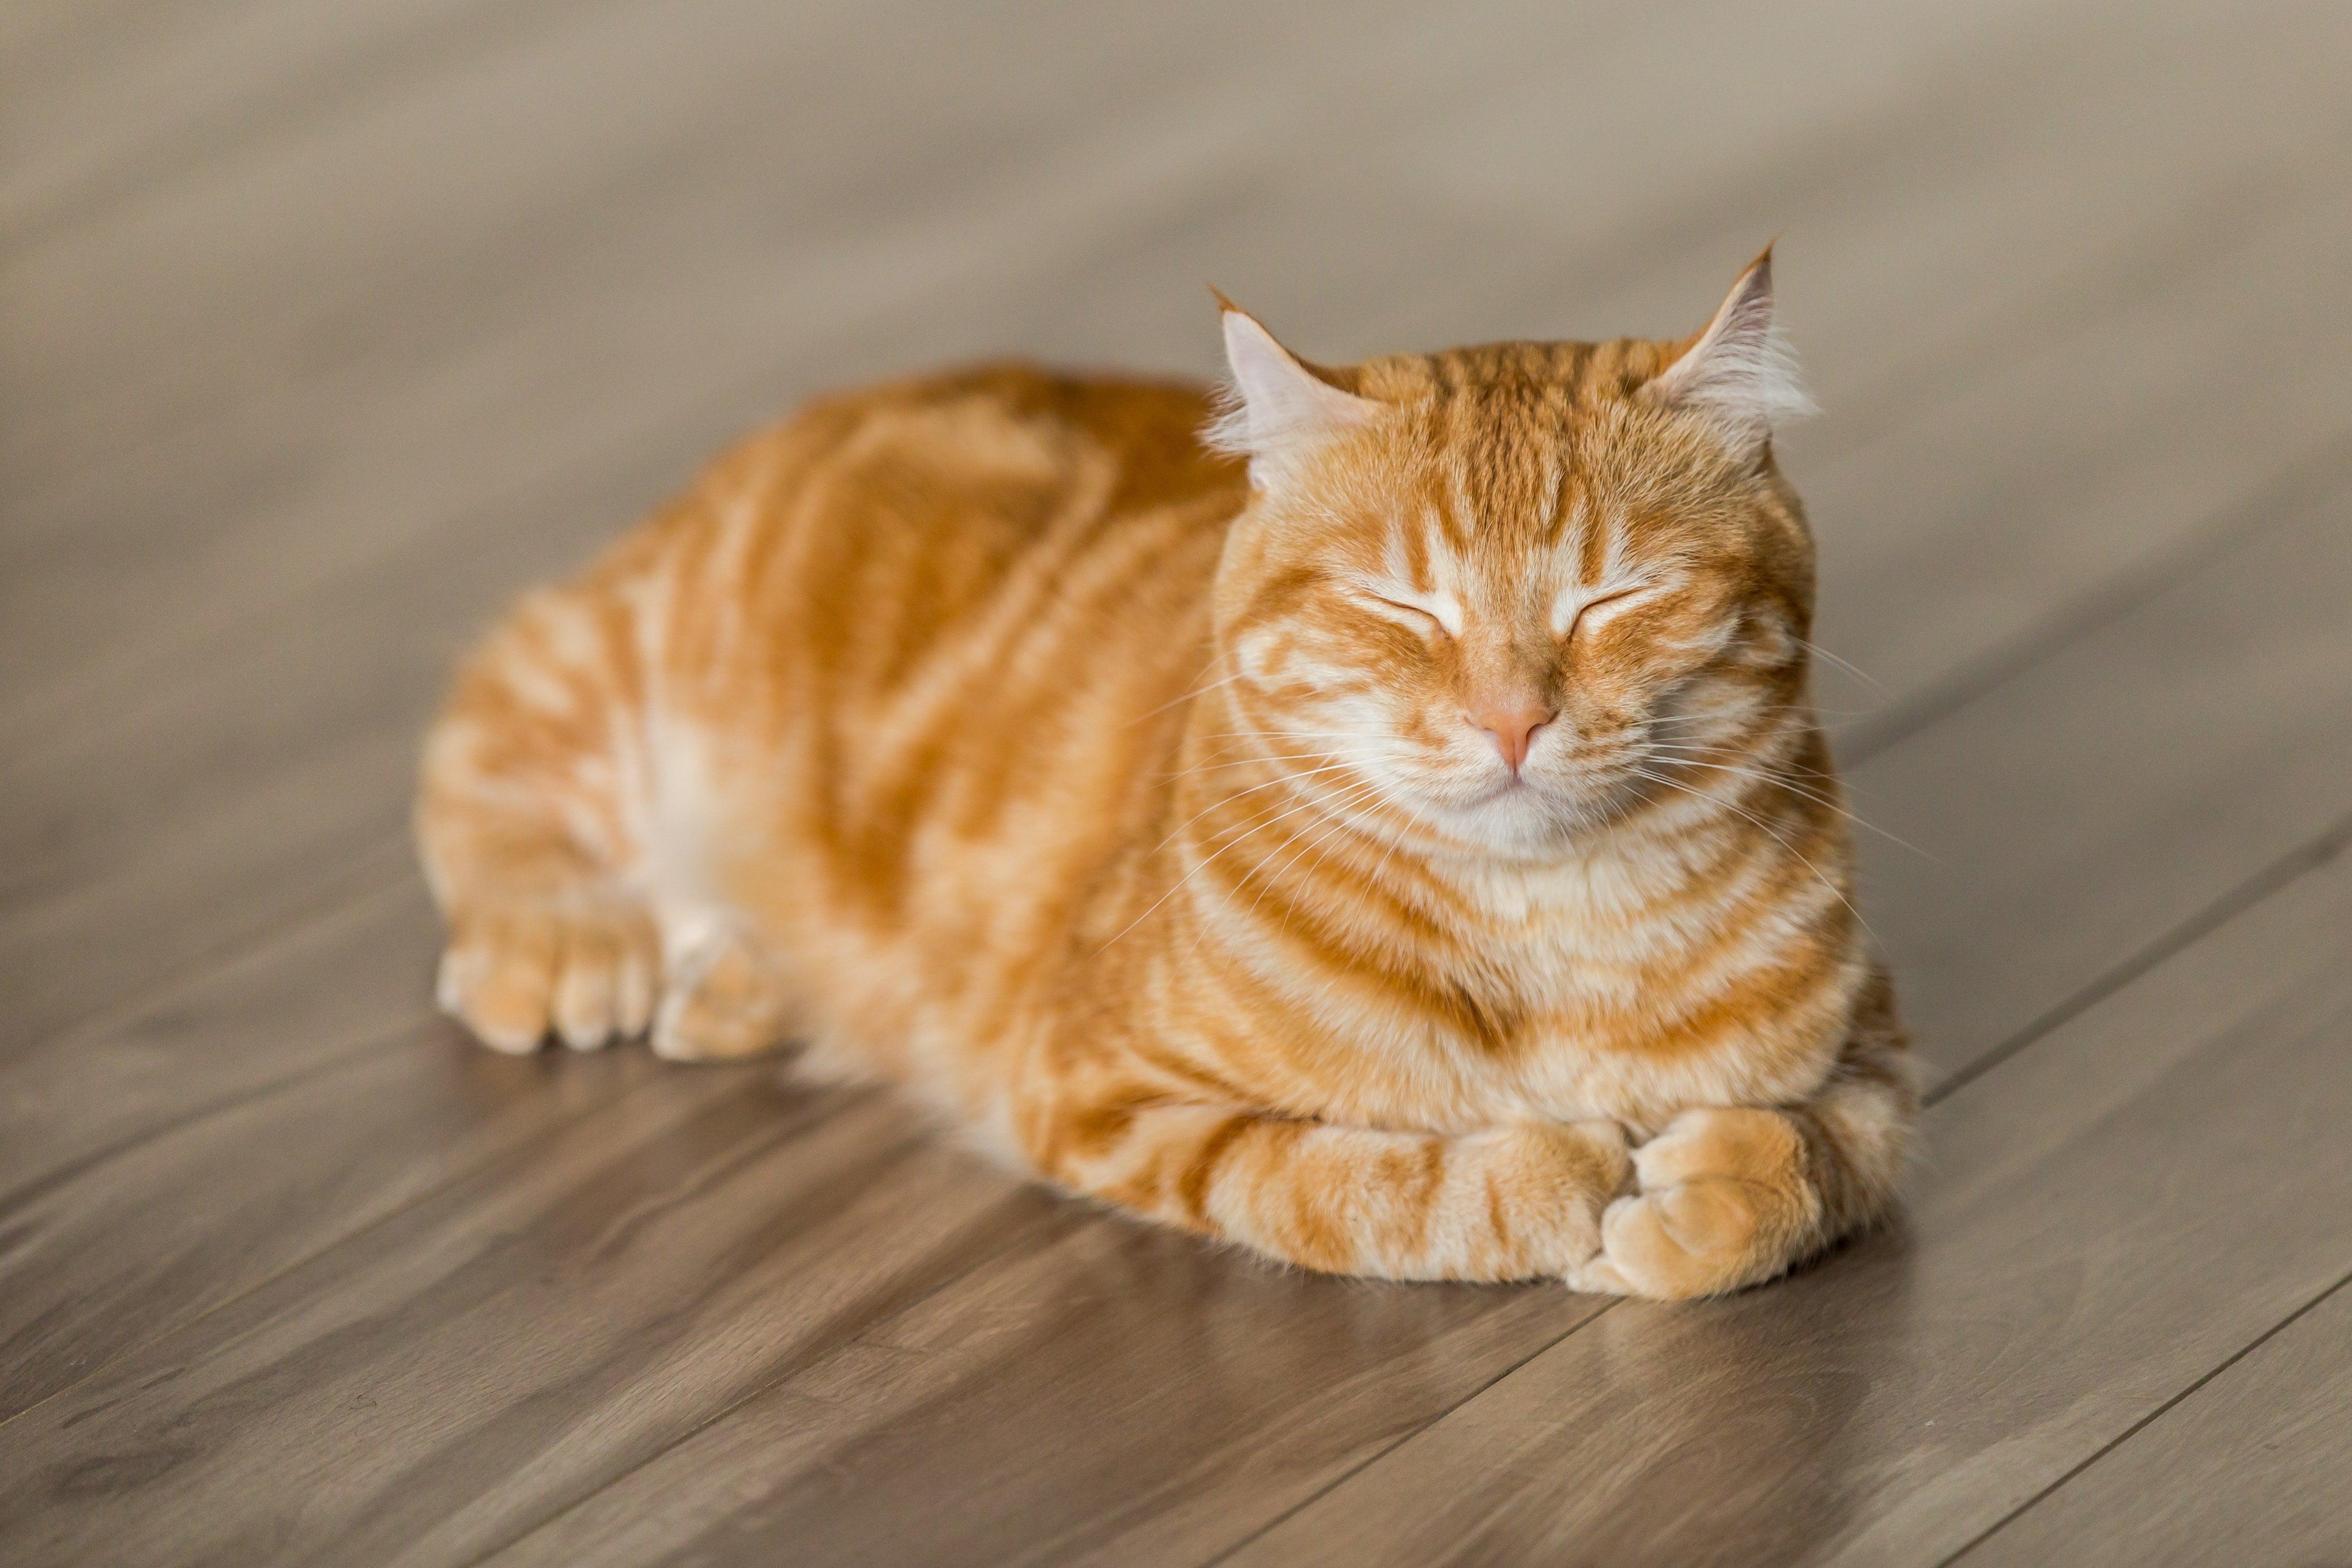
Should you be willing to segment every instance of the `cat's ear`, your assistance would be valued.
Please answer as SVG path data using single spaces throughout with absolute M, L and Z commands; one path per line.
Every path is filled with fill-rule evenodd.
M 1204 435 L 1215 449 L 1248 458 L 1253 486 L 1265 490 L 1277 486 L 1299 457 L 1331 437 L 1362 426 L 1377 416 L 1379 405 L 1332 384 L 1282 346 L 1259 322 L 1218 293 L 1230 378 L 1220 413 Z
M 1759 449 L 1780 423 L 1818 412 L 1802 382 L 1795 358 L 1775 323 L 1769 246 L 1745 270 L 1707 327 L 1686 343 L 1669 366 L 1643 388 L 1644 397 L 1702 415 L 1717 427 L 1727 443 L 1743 453 Z

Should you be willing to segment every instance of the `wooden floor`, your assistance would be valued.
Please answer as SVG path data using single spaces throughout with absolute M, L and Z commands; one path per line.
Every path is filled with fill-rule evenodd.
M 1452 1563 L 2321 1564 L 2352 1555 L 2352 7 L 1898 1 L 947 6 L 931 0 L 30 0 L 0 10 L 0 1561 L 10 1564 Z M 574 564 L 727 437 L 823 385 L 988 352 L 1208 371 L 1213 280 L 1318 358 L 1498 337 L 1687 331 L 1775 234 L 1785 311 L 1828 413 L 1787 444 L 1822 542 L 1824 700 L 1867 818 L 1866 914 L 1895 963 L 1931 1074 L 1928 1149 L 1904 1224 L 1780 1285 L 1696 1307 L 1293 1277 L 1023 1187 L 937 1141 L 887 1097 L 790 1087 L 772 1069 L 673 1070 L 635 1051 L 509 1061 L 471 1048 L 428 1005 L 435 928 L 404 838 L 416 738 L 456 650 L 517 587 Z

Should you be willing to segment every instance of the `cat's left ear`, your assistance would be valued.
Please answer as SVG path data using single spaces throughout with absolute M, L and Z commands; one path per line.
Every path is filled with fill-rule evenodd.
M 1213 448 L 1248 458 L 1253 486 L 1263 490 L 1276 487 L 1307 453 L 1335 436 L 1363 426 L 1376 417 L 1381 405 L 1335 386 L 1282 346 L 1257 320 L 1217 293 L 1231 380 L 1224 409 L 1204 434 Z
M 1743 272 L 1708 326 L 1687 343 L 1669 366 L 1641 389 L 1643 397 L 1702 415 L 1717 427 L 1727 444 L 1745 455 L 1760 449 L 1780 423 L 1818 412 L 1802 383 L 1795 357 L 1775 324 L 1769 246 Z

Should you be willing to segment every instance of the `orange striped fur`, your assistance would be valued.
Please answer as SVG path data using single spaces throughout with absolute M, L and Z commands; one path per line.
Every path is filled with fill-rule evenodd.
M 826 399 L 720 459 L 688 494 L 572 583 L 527 596 L 467 667 L 425 754 L 418 831 L 449 931 L 441 996 L 491 1046 L 517 1051 L 649 1034 L 667 1058 L 731 1058 L 800 1040 L 808 1071 L 894 1080 L 1026 1169 L 1071 1189 L 1312 1269 L 1412 1279 L 1563 1278 L 1577 1288 L 1682 1298 L 1764 1281 L 1887 1209 L 1915 1110 L 1900 1026 L 1851 906 L 1847 814 L 1806 694 L 1813 554 L 1798 501 L 1772 462 L 1769 426 L 1801 402 L 1770 329 L 1769 258 L 1759 259 L 1706 330 L 1679 343 L 1508 344 L 1318 370 L 1290 357 L 1238 311 L 1225 317 L 1238 390 L 1221 421 L 1200 388 L 987 368 Z

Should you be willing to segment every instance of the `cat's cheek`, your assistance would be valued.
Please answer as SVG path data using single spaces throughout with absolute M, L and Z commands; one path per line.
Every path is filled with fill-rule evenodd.
M 1266 627 L 1243 632 L 1234 643 L 1234 659 L 1238 671 L 1246 681 L 1260 686 L 1273 686 L 1286 684 L 1293 679 L 1296 650 L 1291 639 L 1280 632 Z
M 1664 707 L 1695 696 L 1706 683 L 1706 674 L 1713 665 L 1713 655 L 1706 649 L 1653 644 L 1643 648 L 1619 650 L 1617 657 L 1590 660 L 1580 667 L 1570 708 L 1580 711 L 1582 732 L 1596 734 L 1635 729 Z
M 1780 613 L 1759 609 L 1748 614 L 1727 640 L 1733 661 L 1750 670 L 1775 671 L 1797 662 L 1804 643 Z

